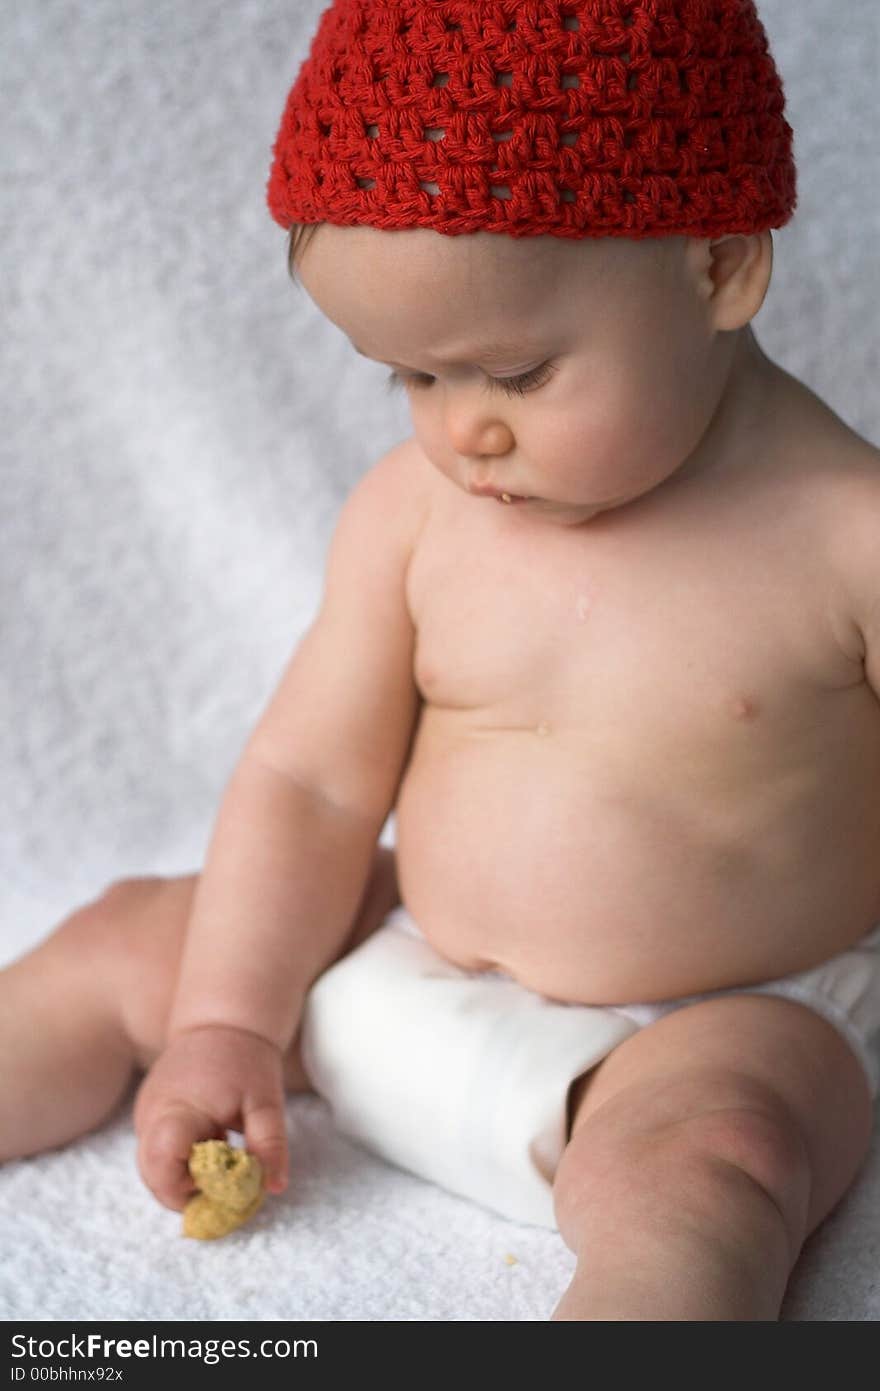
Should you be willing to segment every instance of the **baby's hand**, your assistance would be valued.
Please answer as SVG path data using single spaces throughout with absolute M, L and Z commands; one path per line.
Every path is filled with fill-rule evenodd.
M 262 1163 L 268 1192 L 283 1192 L 287 1182 L 287 1146 L 283 1098 L 282 1061 L 280 1050 L 270 1042 L 245 1030 L 222 1026 L 206 1026 L 178 1034 L 159 1057 L 142 1084 L 136 1100 L 134 1118 L 139 1141 L 138 1164 L 145 1183 L 162 1204 L 181 1210 L 195 1189 L 187 1165 L 193 1143 L 211 1138 L 224 1138 L 228 1128 L 244 1132 L 246 1146 Z

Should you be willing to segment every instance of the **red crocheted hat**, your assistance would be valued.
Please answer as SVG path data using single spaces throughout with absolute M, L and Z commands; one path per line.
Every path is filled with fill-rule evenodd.
M 784 92 L 753 0 L 374 0 L 338 0 L 323 13 L 311 49 L 290 92 L 276 142 L 268 190 L 270 214 L 282 225 L 325 222 L 393 229 L 427 227 L 449 235 L 486 231 L 520 236 L 550 234 L 563 237 L 691 235 L 697 237 L 760 231 L 787 223 L 797 202 L 792 132 L 784 117 Z

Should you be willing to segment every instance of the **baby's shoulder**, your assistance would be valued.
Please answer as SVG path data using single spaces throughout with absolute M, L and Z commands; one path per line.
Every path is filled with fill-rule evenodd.
M 775 368 L 772 394 L 767 398 L 770 412 L 764 434 L 765 448 L 751 450 L 747 471 L 756 482 L 765 515 L 772 520 L 775 553 L 781 564 L 793 566 L 802 593 L 814 595 L 826 616 L 830 615 L 848 653 L 862 655 L 866 611 L 880 609 L 880 450 L 846 423 L 826 402 L 796 377 Z
M 773 398 L 777 429 L 773 432 L 775 473 L 787 490 L 793 486 L 792 499 L 797 498 L 804 504 L 806 515 L 831 536 L 841 527 L 847 533 L 856 523 L 876 527 L 880 521 L 880 450 L 853 429 L 825 402 L 804 385 L 783 373 L 786 387 Z
M 839 421 L 840 429 L 817 434 L 805 446 L 805 456 L 814 504 L 814 514 L 830 538 L 838 537 L 847 548 L 860 537 L 865 537 L 880 560 L 880 449 Z
M 825 572 L 843 602 L 849 619 L 863 632 L 867 615 L 880 612 L 880 450 L 838 419 L 838 427 L 819 431 L 805 447 L 807 510 L 810 519 L 809 540 L 816 567 L 821 567 L 824 560 L 829 568 Z
M 349 535 L 358 542 L 366 532 L 376 541 L 392 544 L 403 550 L 412 549 L 430 508 L 431 487 L 430 466 L 414 438 L 410 437 L 393 446 L 364 473 L 348 497 L 339 516 L 336 531 L 337 537 Z
M 381 486 L 398 489 L 402 493 L 414 497 L 427 490 L 431 472 L 429 463 L 415 437 L 408 436 L 387 450 L 372 467 L 369 473 L 382 482 Z

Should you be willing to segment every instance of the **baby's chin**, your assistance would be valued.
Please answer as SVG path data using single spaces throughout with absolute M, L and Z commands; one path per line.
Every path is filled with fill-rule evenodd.
M 521 516 L 532 516 L 558 525 L 575 526 L 588 523 L 598 516 L 621 509 L 645 494 L 639 493 L 622 498 L 599 502 L 566 501 L 535 496 L 513 498 L 505 510 Z M 502 499 L 498 499 L 499 503 L 503 504 Z

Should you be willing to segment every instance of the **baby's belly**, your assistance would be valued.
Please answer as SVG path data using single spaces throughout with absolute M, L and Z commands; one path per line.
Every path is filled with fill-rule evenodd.
M 573 733 L 535 729 L 480 730 L 463 712 L 427 711 L 423 718 L 397 805 L 398 863 L 402 898 L 422 932 L 438 952 L 468 969 L 497 968 L 546 997 L 598 1005 L 656 1000 L 757 982 L 811 967 L 849 946 L 880 920 L 880 800 L 876 793 L 878 768 L 862 755 L 833 776 L 810 759 L 800 772 L 789 767 L 751 787 L 741 777 L 685 768 L 677 778 L 641 759 L 615 759 Z

